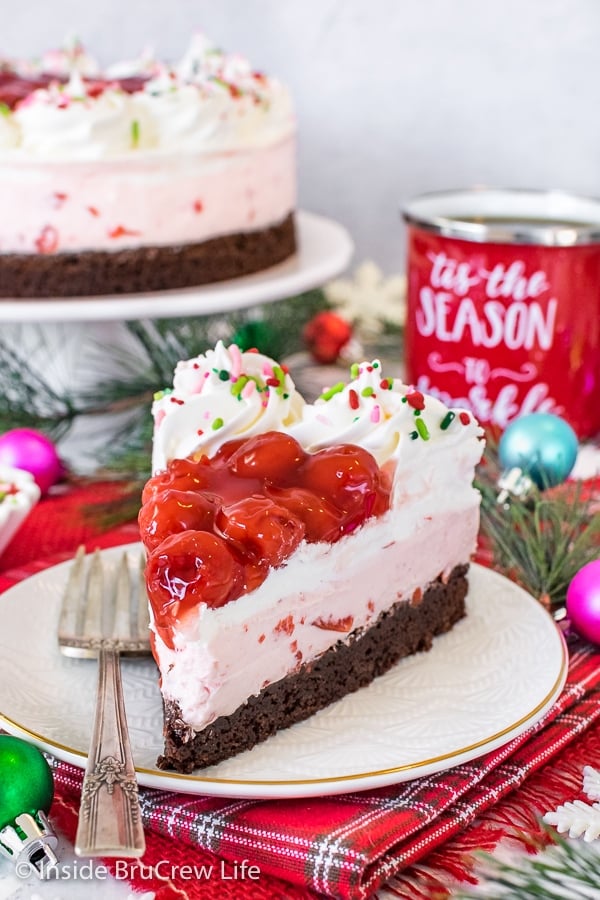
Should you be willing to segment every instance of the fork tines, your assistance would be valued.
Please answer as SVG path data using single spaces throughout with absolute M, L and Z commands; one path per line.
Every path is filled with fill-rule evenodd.
M 64 655 L 76 657 L 96 657 L 101 646 L 128 655 L 142 655 L 149 652 L 148 628 L 148 603 L 143 580 L 143 560 L 141 556 L 137 574 L 133 574 L 128 555 L 124 552 L 116 569 L 108 572 L 104 568 L 100 551 L 96 549 L 87 565 L 85 547 L 80 547 L 71 567 L 63 600 L 58 632 L 59 648 Z

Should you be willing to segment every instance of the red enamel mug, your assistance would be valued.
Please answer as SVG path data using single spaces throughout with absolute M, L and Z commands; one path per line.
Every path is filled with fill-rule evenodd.
M 582 439 L 600 432 L 600 201 L 555 191 L 476 189 L 425 194 L 410 201 L 402 211 L 408 230 L 408 288 L 405 345 L 406 381 L 452 405 L 468 407 L 488 429 L 499 433 L 516 416 L 534 412 L 551 412 L 564 418 Z

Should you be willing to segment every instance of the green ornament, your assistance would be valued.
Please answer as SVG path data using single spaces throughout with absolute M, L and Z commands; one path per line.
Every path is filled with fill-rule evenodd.
M 254 347 L 266 355 L 270 355 L 270 351 L 275 335 L 275 331 L 271 325 L 263 321 L 258 320 L 254 320 L 245 323 L 236 330 L 231 339 L 244 352 Z
M 40 877 L 44 877 L 47 868 L 56 864 L 57 859 L 53 852 L 58 840 L 50 827 L 47 817 L 54 795 L 54 784 L 51 770 L 42 753 L 33 745 L 21 739 L 6 735 L 0 735 L 0 852 L 18 864 L 26 862 Z

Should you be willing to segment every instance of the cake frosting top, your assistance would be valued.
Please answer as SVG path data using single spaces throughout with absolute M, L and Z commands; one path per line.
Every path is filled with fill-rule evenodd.
M 463 409 L 450 409 L 438 399 L 424 394 L 396 378 L 385 377 L 379 360 L 354 364 L 350 371 L 350 380 L 332 385 L 312 404 L 306 403 L 296 388 L 288 371 L 273 360 L 257 352 L 241 352 L 235 344 L 227 347 L 219 341 L 214 350 L 176 365 L 173 388 L 157 393 L 154 402 L 153 472 L 165 469 L 171 459 L 214 454 L 225 442 L 273 430 L 283 431 L 293 436 L 305 450 L 311 452 L 338 444 L 357 444 L 370 452 L 381 467 L 390 461 L 408 460 L 440 448 L 452 452 L 458 443 L 472 449 L 465 456 L 465 466 L 474 466 L 481 455 L 482 430 L 470 412 Z
M 287 136 L 295 129 L 290 94 L 279 81 L 253 69 L 244 57 L 224 53 L 202 35 L 196 35 L 181 60 L 173 65 L 156 59 L 146 50 L 138 60 L 126 61 L 103 69 L 77 44 L 30 61 L 0 59 L 0 159 L 18 160 L 54 159 L 90 160 L 128 156 L 139 158 L 140 153 L 183 151 L 211 153 L 271 144 Z

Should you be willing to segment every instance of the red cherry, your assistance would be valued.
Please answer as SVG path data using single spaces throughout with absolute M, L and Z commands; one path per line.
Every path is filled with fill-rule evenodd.
M 215 514 L 219 504 L 219 498 L 207 492 L 197 492 L 166 489 L 157 494 L 141 508 L 138 519 L 142 541 L 148 550 L 152 551 L 168 536 L 185 530 L 212 531 Z
M 241 594 L 243 582 L 243 570 L 222 538 L 204 531 L 185 531 L 167 538 L 149 555 L 146 570 L 147 585 L 155 618 L 160 628 L 167 628 L 198 603 L 205 603 L 211 608 L 218 608 Z
M 282 564 L 296 548 L 304 536 L 304 524 L 289 510 L 265 497 L 253 496 L 237 502 L 221 509 L 216 518 L 216 524 L 221 534 L 228 539 L 240 545 L 245 556 L 249 556 L 267 566 L 276 567 Z
M 229 467 L 232 474 L 240 478 L 249 478 L 265 480 L 277 483 L 292 478 L 305 459 L 306 455 L 297 441 L 290 436 L 280 432 L 267 432 L 248 439 L 231 456 L 229 460 Z
M 229 441 L 220 446 L 214 455 L 211 459 L 211 465 L 215 466 L 221 464 L 225 464 L 236 451 L 246 443 L 247 439 L 242 438 Z
M 340 513 L 333 505 L 313 492 L 301 487 L 283 487 L 269 486 L 265 488 L 268 496 L 288 509 L 305 524 L 305 538 L 309 543 L 321 541 L 334 542 L 341 536 Z
M 169 488 L 182 491 L 191 490 L 199 490 L 210 486 L 208 461 L 205 456 L 199 462 L 191 459 L 175 459 L 170 461 L 166 470 L 158 473 L 149 479 L 143 490 L 141 499 L 143 504 L 161 492 Z
M 379 479 L 379 469 L 371 454 L 359 447 L 352 445 L 341 445 L 327 448 L 312 455 L 307 462 L 303 479 L 306 487 L 321 496 L 331 499 L 336 505 L 344 509 L 362 502 L 364 497 L 370 494 L 376 489 Z

